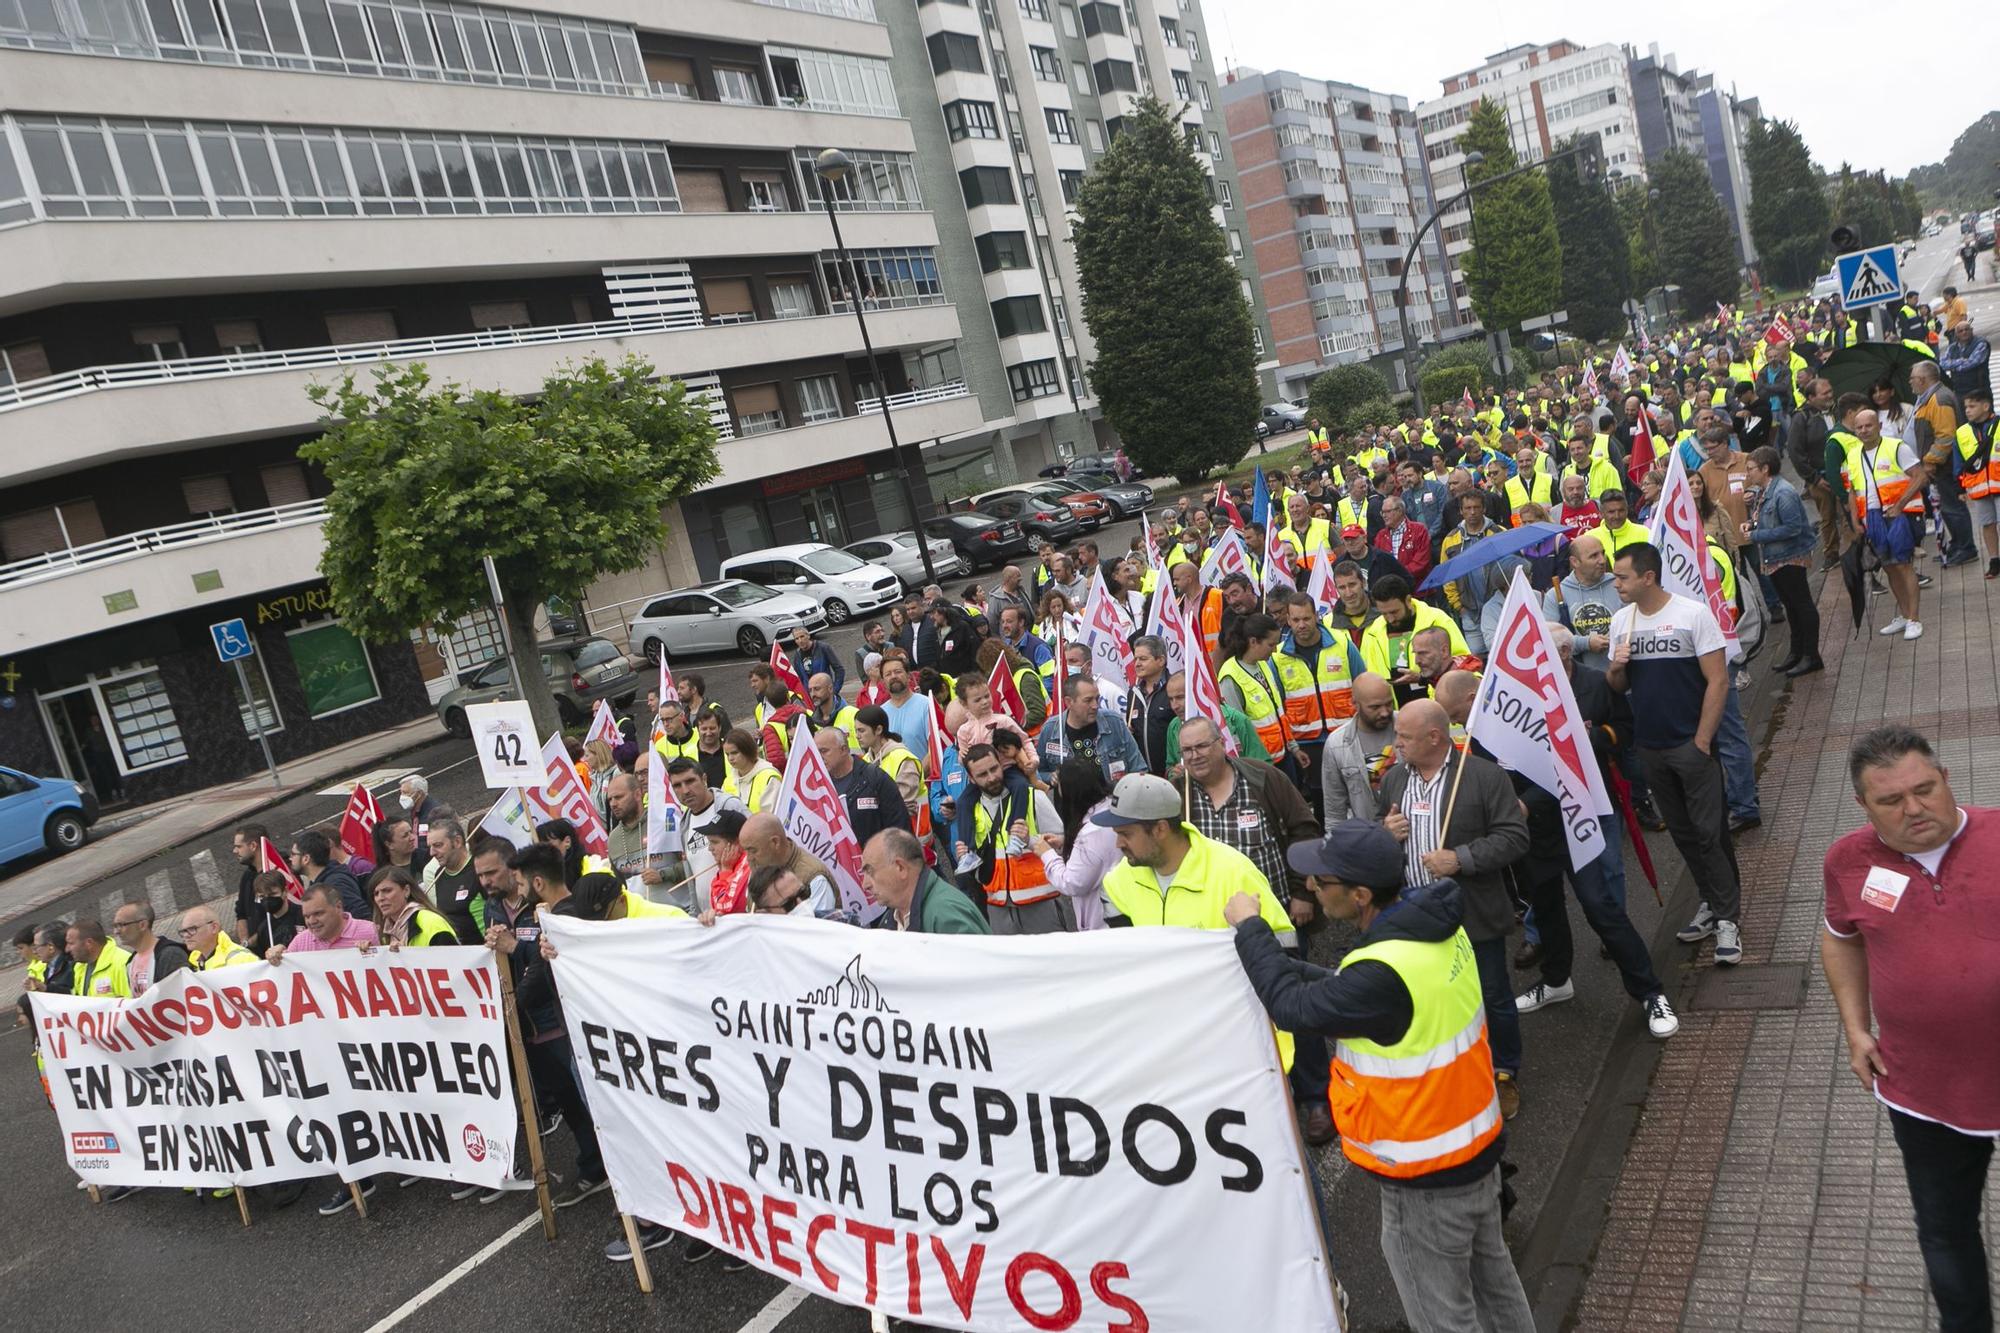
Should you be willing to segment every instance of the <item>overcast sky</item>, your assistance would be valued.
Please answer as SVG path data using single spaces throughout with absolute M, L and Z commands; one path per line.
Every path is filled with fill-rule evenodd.
M 1940 10 L 1927 57 L 1905 25 L 1918 11 L 1840 0 L 1762 11 L 1756 6 L 1697 4 L 1638 7 L 1621 16 L 1600 8 L 1531 0 L 1406 0 L 1400 4 L 1368 3 L 1301 4 L 1296 0 L 1203 0 L 1217 63 L 1284 70 L 1406 95 L 1413 104 L 1441 94 L 1441 80 L 1511 46 L 1567 38 L 1585 47 L 1601 42 L 1629 43 L 1642 55 L 1651 43 L 1678 57 L 1679 69 L 1715 73 L 1721 86 L 1735 85 L 1738 97 L 1759 97 L 1766 117 L 1796 121 L 1816 162 L 1830 171 L 1844 161 L 1901 175 L 1914 166 L 1941 160 L 1962 129 L 2000 103 L 2000 92 L 1985 79 L 1950 72 L 1970 54 L 1951 50 L 1953 22 Z M 1891 84 L 1907 84 L 1909 96 L 1889 91 Z M 1898 53 L 1912 63 L 1877 58 Z

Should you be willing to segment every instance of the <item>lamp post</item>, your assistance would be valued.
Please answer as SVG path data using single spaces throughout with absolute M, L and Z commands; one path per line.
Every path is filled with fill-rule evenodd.
M 819 154 L 815 163 L 821 198 L 832 228 L 837 265 L 850 294 L 863 346 L 876 387 L 893 460 L 900 478 L 903 495 L 908 507 L 927 584 L 937 584 L 937 573 L 918 511 L 910 463 L 903 458 L 890 407 L 888 383 L 872 343 L 864 313 L 861 281 L 841 234 L 832 195 L 832 186 L 847 178 L 853 167 L 848 155 L 836 148 L 828 148 Z
M 1397 305 L 1401 340 L 1400 361 L 1403 368 L 1403 377 L 1410 390 L 1417 411 L 1420 416 L 1423 409 L 1421 389 L 1415 376 L 1411 354 L 1412 342 L 1407 303 L 1407 289 L 1411 268 L 1425 235 L 1435 226 L 1444 212 L 1462 202 L 1469 206 L 1475 185 L 1468 179 L 1463 190 L 1451 200 L 1433 211 L 1418 230 L 1410 245 L 1403 264 L 1397 291 Z M 1484 162 L 1484 154 L 1476 149 L 1465 154 L 1461 175 L 1468 175 L 1471 168 Z

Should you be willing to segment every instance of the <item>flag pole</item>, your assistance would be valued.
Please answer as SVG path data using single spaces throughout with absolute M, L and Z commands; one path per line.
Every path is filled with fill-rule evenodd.
M 1458 751 L 1454 745 L 1447 756 L 1448 762 L 1454 754 L 1458 760 L 1443 817 L 1437 828 L 1437 837 L 1440 851 L 1445 846 L 1448 835 L 1448 830 L 1465 769 L 1466 753 Z

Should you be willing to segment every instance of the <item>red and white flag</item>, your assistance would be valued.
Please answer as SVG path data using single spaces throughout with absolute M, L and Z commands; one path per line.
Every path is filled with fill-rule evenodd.
M 1631 444 L 1627 460 L 1628 476 L 1634 484 L 1640 483 L 1651 469 L 1656 459 L 1655 441 L 1652 429 L 1652 409 L 1643 404 L 1633 424 Z M 1587 497 L 1594 501 L 1597 497 Z
M 584 744 L 599 739 L 614 748 L 623 740 L 608 700 L 600 699 L 596 703 L 591 724 L 584 737 Z
M 667 652 L 663 644 L 659 649 L 659 663 L 657 691 L 660 702 L 679 702 L 680 698 L 676 681 L 672 673 Z
M 864 889 L 860 872 L 861 849 L 845 806 L 806 727 L 795 727 L 792 746 L 773 812 L 789 837 L 831 870 L 842 906 L 858 914 L 865 925 L 883 910 Z
M 1251 564 L 1243 537 L 1239 530 L 1231 529 L 1225 533 L 1204 559 L 1201 571 L 1201 582 L 1208 587 L 1218 587 L 1228 575 L 1239 572 L 1255 581 L 1256 573 Z
M 1610 368 L 1610 374 L 1614 377 L 1629 380 L 1633 372 L 1634 366 L 1624 346 L 1621 342 L 1616 348 Z
M 1144 633 L 1161 639 L 1166 649 L 1167 675 L 1184 670 L 1184 625 L 1186 617 L 1180 599 L 1174 592 L 1170 581 L 1162 573 L 1156 577 L 1155 589 Z
M 1227 724 L 1223 702 L 1212 666 L 1204 650 L 1198 630 L 1183 616 L 1179 622 L 1185 677 L 1185 705 L 1188 716 L 1202 716 L 1212 721 L 1221 733 L 1227 753 L 1238 754 L 1240 749 Z
M 1330 612 L 1339 599 L 1334 587 L 1332 570 L 1336 562 L 1330 559 L 1319 559 L 1310 564 L 1306 590 L 1322 616 Z
M 569 758 L 560 734 L 549 737 L 543 748 L 542 757 L 548 774 L 545 786 L 524 791 L 528 809 L 537 825 L 555 818 L 567 819 L 575 829 L 586 853 L 601 856 L 608 854 L 608 833 L 585 786 Z
M 1092 675 L 1100 689 L 1104 706 L 1122 714 L 1132 681 L 1131 653 L 1125 624 L 1099 573 L 1094 573 L 1084 612 L 1085 641 L 1089 649 Z
M 770 648 L 768 661 L 777 679 L 786 684 L 793 696 L 803 698 L 805 693 L 804 685 L 780 641 L 773 639 Z
M 943 759 L 946 743 L 943 735 L 945 727 L 944 713 L 932 699 L 932 711 L 926 731 L 927 747 L 925 767 L 927 783 L 941 781 L 943 774 Z
M 647 766 L 646 817 L 647 836 L 646 849 L 649 856 L 677 855 L 683 851 L 685 838 L 684 821 L 686 812 L 674 798 L 667 773 L 667 760 L 657 752 L 650 756 Z
M 1596 859 L 1606 846 L 1601 818 L 1614 812 L 1584 720 L 1533 591 L 1522 571 L 1516 570 L 1467 727 L 1468 739 L 1477 739 L 1503 767 L 1515 771 L 1553 796 L 1562 814 L 1572 866 L 1579 871 Z
M 1267 529 L 1264 554 L 1263 591 L 1296 591 L 1296 575 L 1299 561 L 1304 554 L 1294 549 L 1292 542 L 1281 537 L 1279 524 L 1273 523 Z
M 1789 344 L 1795 341 L 1792 330 L 1782 316 L 1775 316 L 1763 335 L 1763 339 L 1766 343 L 1774 345 L 1781 343 Z
M 287 897 L 291 902 L 302 901 L 304 886 L 274 842 L 266 835 L 262 840 L 260 850 L 260 871 L 279 871 L 285 878 L 287 886 Z
M 995 710 L 1009 716 L 1017 723 L 1024 725 L 1027 712 L 1024 700 L 1009 668 L 1007 659 L 1004 654 L 996 658 L 987 681 Z
M 1594 396 L 1600 392 L 1600 386 L 1595 370 L 1594 365 L 1586 364 L 1583 376 L 1579 386 L 1579 393 Z
M 1219 480 L 1214 501 L 1214 508 L 1228 518 L 1233 528 L 1240 529 L 1243 525 L 1244 519 L 1236 504 L 1228 496 L 1225 483 Z
M 1477 411 L 1477 406 L 1468 386 L 1462 394 L 1461 407 L 1466 415 L 1471 416 Z
M 1670 450 L 1668 470 L 1651 528 L 1652 543 L 1661 551 L 1663 589 L 1708 607 L 1720 626 L 1726 640 L 1725 659 L 1732 662 L 1742 657 L 1742 647 L 1735 626 L 1735 613 L 1722 591 L 1719 568 L 1709 554 L 1704 525 L 1687 479 L 1685 464 L 1679 449 Z
M 356 783 L 339 826 L 339 839 L 351 855 L 374 859 L 372 831 L 382 818 L 382 811 L 374 796 L 364 784 Z

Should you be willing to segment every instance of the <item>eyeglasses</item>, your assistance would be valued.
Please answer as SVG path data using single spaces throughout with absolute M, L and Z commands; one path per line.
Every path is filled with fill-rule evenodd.
M 132 920 L 130 921 L 114 921 L 112 929 L 120 931 L 127 930 L 136 928 L 144 924 L 141 920 Z

